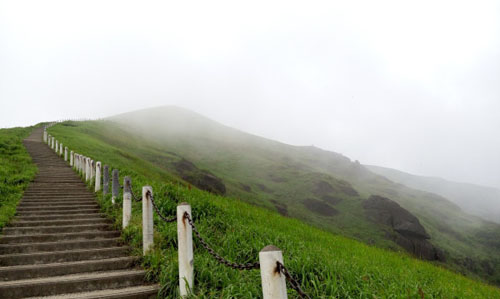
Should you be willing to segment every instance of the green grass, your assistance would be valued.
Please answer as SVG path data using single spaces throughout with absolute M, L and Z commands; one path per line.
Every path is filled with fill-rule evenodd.
M 172 153 L 163 151 L 155 145 L 116 129 L 108 122 L 84 122 L 80 123 L 64 123 L 50 128 L 50 132 L 71 149 L 120 170 L 120 177 L 127 175 L 132 177 L 134 193 L 139 194 L 142 185 L 151 185 L 162 213 L 174 216 L 176 205 L 181 202 L 188 202 L 192 207 L 194 220 L 201 233 L 220 254 L 232 261 L 243 263 L 257 261 L 259 250 L 272 243 L 282 249 L 284 254 L 284 263 L 301 283 L 304 290 L 313 298 L 424 298 L 500 298 L 499 289 L 462 276 L 432 264 L 417 260 L 403 253 L 394 252 L 370 246 L 306 224 L 296 219 L 284 217 L 273 211 L 249 204 L 234 197 L 221 197 L 191 187 L 162 166 L 163 159 L 172 159 Z M 202 248 L 195 238 L 195 282 L 194 295 L 201 298 L 261 298 L 260 271 L 241 271 L 230 269 L 219 264 Z M 178 290 L 177 241 L 176 223 L 164 224 L 155 216 L 155 249 L 143 259 L 142 263 L 147 268 L 150 279 L 159 281 L 162 287 L 162 298 L 177 298 Z M 131 224 L 123 233 L 124 240 L 131 245 L 137 255 L 142 254 L 141 219 L 141 203 L 134 203 Z M 99 192 L 98 197 L 103 210 L 115 223 L 116 227 L 121 227 L 121 199 L 113 208 L 108 197 L 104 199 Z M 296 298 L 295 291 L 289 290 L 289 298 Z M 146 155 L 156 162 L 145 159 Z
M 37 172 L 37 168 L 32 162 L 30 157 L 22 143 L 23 139 L 28 136 L 32 129 L 31 127 L 26 128 L 20 128 L 0 129 L 0 230 L 4 227 L 15 214 L 16 207 L 24 191 Z
M 177 107 L 159 107 L 151 109 L 141 110 L 110 118 L 115 124 L 114 132 L 127 131 L 131 135 L 142 135 L 145 144 L 169 153 L 170 157 L 160 156 L 146 148 L 141 151 L 134 151 L 140 158 L 151 162 L 173 174 L 177 171 L 170 160 L 185 158 L 201 169 L 207 169 L 223 180 L 229 196 L 240 198 L 246 202 L 273 210 L 286 207 L 288 215 L 320 228 L 384 248 L 403 251 L 385 232 L 394 233 L 391 227 L 374 223 L 367 218 L 361 203 L 372 195 L 380 195 L 395 201 L 418 218 L 431 237 L 430 242 L 441 250 L 446 258 L 446 266 L 472 277 L 481 279 L 500 286 L 500 243 L 491 240 L 500 240 L 500 225 L 489 223 L 475 216 L 465 213 L 447 199 L 425 192 L 394 183 L 370 171 L 362 165 L 336 153 L 309 146 L 292 146 L 245 133 L 222 125 L 195 113 Z M 337 204 L 325 203 L 339 213 L 334 215 L 322 215 L 322 210 L 309 210 L 307 204 L 315 201 L 325 204 L 323 196 L 314 192 L 319 182 L 327 182 L 335 190 L 327 195 L 342 199 Z M 357 191 L 358 195 L 346 194 L 342 189 L 342 184 L 346 183 Z M 241 183 L 251 187 L 250 192 L 243 189 Z M 107 127 L 113 128 L 108 122 Z

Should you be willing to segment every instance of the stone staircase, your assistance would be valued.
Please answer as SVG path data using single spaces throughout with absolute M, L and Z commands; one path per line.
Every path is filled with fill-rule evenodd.
M 26 191 L 17 209 L 17 215 L 0 237 L 0 298 L 156 298 L 159 286 L 145 282 L 145 271 L 137 267 L 137 258 L 130 256 L 129 248 L 120 243 L 120 233 L 112 229 L 109 221 L 100 212 L 94 196 L 71 168 L 46 145 L 42 141 L 42 129 L 36 129 L 24 143 L 33 160 L 38 165 L 39 173 Z

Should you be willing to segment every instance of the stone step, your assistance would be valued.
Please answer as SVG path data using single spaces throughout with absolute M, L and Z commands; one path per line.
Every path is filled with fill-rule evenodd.
M 76 219 L 54 220 L 28 221 L 14 221 L 9 224 L 9 227 L 23 227 L 46 226 L 75 225 L 92 224 L 111 224 L 111 221 L 107 219 L 98 217 L 100 218 L 91 219 Z
M 59 276 L 44 278 L 11 281 L 5 282 L 0 282 L 0 298 L 19 298 L 39 296 L 45 296 L 79 292 L 87 292 L 106 289 L 116 289 L 140 285 L 144 283 L 145 271 L 139 270 L 121 270 L 117 271 L 113 271 L 97 272 Z
M 87 199 L 95 199 L 96 197 L 86 192 L 87 193 L 77 194 L 72 194 L 68 193 L 64 194 L 53 194 L 33 195 L 25 195 L 22 200 L 42 200 L 63 199 L 78 199 L 82 198 Z
M 20 204 L 28 203 L 32 204 L 49 203 L 56 203 L 75 202 L 86 202 L 84 201 L 96 203 L 96 198 L 94 197 L 89 197 L 79 196 L 77 197 L 59 197 L 37 198 L 23 198 Z
M 75 225 L 45 226 L 23 227 L 5 227 L 3 231 L 5 236 L 14 235 L 21 235 L 44 234 L 67 233 L 71 233 L 91 231 L 98 231 L 109 230 L 113 227 L 108 223 L 100 223 L 96 224 L 87 224 Z
M 3 236 L 0 240 L 0 244 L 14 244 L 34 242 L 36 243 L 45 242 L 70 241 L 68 240 L 88 240 L 102 238 L 115 238 L 120 236 L 120 233 L 117 231 L 94 231 L 90 232 L 68 233 L 44 234 L 25 235 L 21 235 Z
M 60 195 L 56 195 L 52 196 L 53 195 L 43 196 L 24 196 L 22 200 L 23 201 L 37 202 L 42 201 L 47 201 L 68 200 L 96 200 L 96 197 L 88 194 L 86 195 L 63 195 L 65 196 Z
M 25 265 L 5 267 L 0 267 L 0 280 L 7 281 L 55 276 L 72 274 L 99 271 L 106 271 L 119 270 L 131 268 L 138 262 L 138 258 L 132 257 L 117 257 L 119 258 L 114 258 L 94 260 L 88 260 L 73 262 L 44 264 L 36 265 Z
M 54 186 L 69 185 L 75 185 L 75 186 L 84 184 L 84 182 L 80 176 L 76 176 L 78 177 L 74 177 L 66 179 L 57 178 L 53 177 L 41 179 L 37 177 L 34 180 L 32 185 L 30 185 L 30 188 L 39 186 L 43 187 L 50 188 Z M 67 175 L 64 176 L 73 176 L 69 174 Z
M 93 213 L 83 213 L 67 215 L 62 214 L 54 215 L 36 215 L 18 216 L 13 219 L 16 221 L 29 221 L 50 220 L 57 220 L 78 219 L 88 219 L 101 218 L 106 216 L 104 214 L 92 212 Z
M 94 208 L 92 209 L 76 209 L 57 211 L 49 210 L 43 209 L 45 210 L 29 211 L 18 211 L 16 215 L 25 216 L 48 215 L 55 215 L 53 216 L 60 215 L 76 214 L 85 213 L 97 213 L 99 212 L 99 208 Z
M 31 297 L 26 299 L 94 299 L 152 299 L 156 298 L 159 291 L 159 285 L 145 285 L 141 286 L 122 288 L 116 289 L 102 290 L 90 292 L 75 293 L 67 294 L 63 294 L 55 296 L 39 297 Z
M 96 202 L 88 204 L 69 205 L 65 204 L 54 205 L 50 205 L 28 206 L 18 206 L 17 211 L 20 212 L 41 211 L 41 210 L 50 209 L 50 211 L 65 211 L 70 210 L 85 209 L 89 209 L 98 208 L 98 206 Z
M 71 192 L 65 192 L 63 189 L 61 193 L 61 191 L 53 192 L 41 192 L 24 194 L 23 198 L 37 199 L 42 198 L 57 198 L 61 197 L 66 198 L 76 198 L 80 197 L 91 198 L 95 198 L 95 196 L 91 194 L 87 191 L 75 192 L 73 192 L 74 190 Z
M 17 208 L 17 215 L 4 230 L 0 240 L 0 298 L 24 298 L 29 297 L 78 298 L 155 298 L 160 287 L 144 282 L 145 272 L 137 269 L 138 258 L 129 256 L 130 249 L 124 246 L 118 231 L 110 230 L 113 222 L 100 212 L 95 194 L 81 174 L 76 172 L 57 154 L 40 141 L 44 130 L 38 127 L 24 143 L 39 171 L 33 182 L 31 182 Z
M 98 239 L 84 240 L 75 240 L 51 242 L 38 242 L 24 243 L 4 244 L 0 244 L 0 255 L 11 254 L 16 254 L 40 252 L 60 251 L 81 249 L 102 248 L 107 248 L 115 246 L 120 246 L 121 242 L 121 238 L 96 238 Z
M 91 249 L 84 249 L 48 252 L 41 252 L 17 254 L 12 254 L 0 255 L 0 266 L 12 266 L 19 265 L 42 264 L 88 260 L 94 260 L 127 256 L 131 248 L 124 246 L 121 247 L 115 247 Z
M 24 196 L 33 197 L 39 196 L 40 197 L 50 197 L 54 196 L 65 197 L 86 196 L 95 197 L 93 193 L 89 192 L 90 191 L 85 188 L 87 187 L 61 187 L 57 190 L 53 190 L 55 191 L 50 190 L 46 191 L 42 190 L 38 191 L 34 191 L 29 193 L 24 193 Z
M 92 199 L 82 199 L 80 200 L 62 200 L 40 201 L 27 201 L 23 200 L 23 201 L 19 203 L 18 207 L 24 207 L 29 208 L 27 207 L 53 206 L 57 206 L 68 205 L 72 206 L 75 205 L 79 205 L 92 204 L 97 205 L 96 201 Z

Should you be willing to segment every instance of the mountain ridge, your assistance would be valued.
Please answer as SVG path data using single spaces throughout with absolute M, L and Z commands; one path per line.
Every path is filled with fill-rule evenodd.
M 500 189 L 489 186 L 483 186 L 471 183 L 457 182 L 437 177 L 416 175 L 390 168 L 372 165 L 366 165 L 367 168 L 388 178 L 393 181 L 406 185 L 411 188 L 414 188 L 433 193 L 438 194 L 459 205 L 465 212 L 481 217 L 486 220 L 500 223 Z
M 480 218 L 463 213 L 459 206 L 443 197 L 432 193 L 416 190 L 393 182 L 341 154 L 309 146 L 294 146 L 267 139 L 225 126 L 186 109 L 167 106 L 122 114 L 103 121 L 101 131 L 95 130 L 96 134 L 102 134 L 103 129 L 109 131 L 102 137 L 109 141 L 116 135 L 124 134 L 134 139 L 134 143 L 143 144 L 148 148 L 133 149 L 139 158 L 155 163 L 182 178 L 174 166 L 184 158 L 195 166 L 189 176 L 203 181 L 203 171 L 214 175 L 223 182 L 228 196 L 239 198 L 247 202 L 276 211 L 326 230 L 382 247 L 397 250 L 403 250 L 396 242 L 399 234 L 391 227 L 382 223 L 375 223 L 367 217 L 363 204 L 370 196 L 375 195 L 390 199 L 416 216 L 431 238 L 430 243 L 441 250 L 448 264 L 462 272 L 472 272 L 495 282 L 500 271 L 496 247 L 500 248 L 496 239 L 500 239 L 498 226 L 484 221 Z M 321 192 L 321 186 L 329 186 Z

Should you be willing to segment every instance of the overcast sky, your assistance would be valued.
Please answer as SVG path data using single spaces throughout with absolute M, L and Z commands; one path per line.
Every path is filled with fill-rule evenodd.
M 22 126 L 62 118 L 96 118 L 147 107 L 172 104 L 191 109 L 225 124 L 262 136 L 297 145 L 312 145 L 342 153 L 363 163 L 392 167 L 413 173 L 500 187 L 500 1 L 199 1 L 134 1 L 0 1 L 0 127 Z

